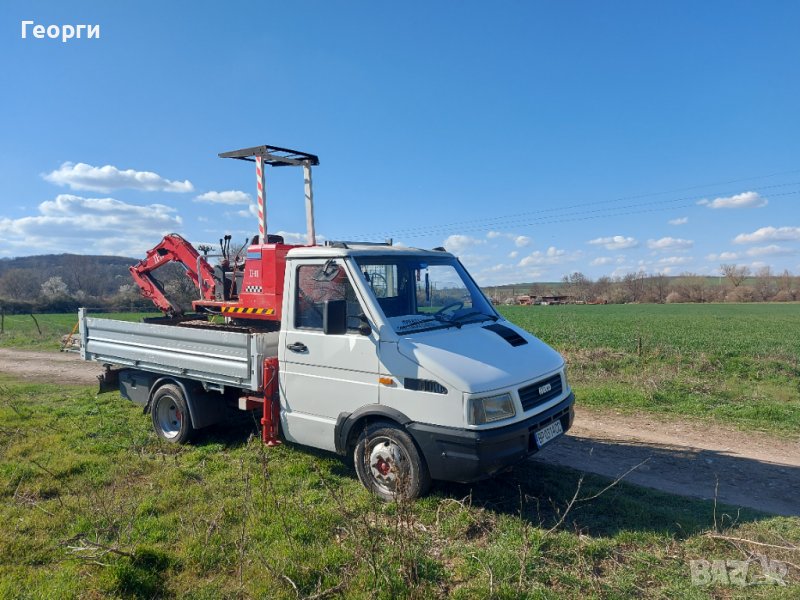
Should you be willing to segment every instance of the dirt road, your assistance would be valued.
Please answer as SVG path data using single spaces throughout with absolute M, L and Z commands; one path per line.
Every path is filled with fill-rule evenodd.
M 665 419 L 661 417 L 625 415 L 584 409 L 578 406 L 575 425 L 569 435 L 541 451 L 534 460 L 565 466 L 615 478 L 637 467 L 625 476 L 626 481 L 680 495 L 710 499 L 717 497 L 719 502 L 754 508 L 781 515 L 800 515 L 800 441 L 787 441 L 756 433 L 745 433 L 719 425 Z M 21 351 L 0 348 L 0 373 L 9 373 L 27 380 L 66 384 L 94 385 L 102 369 L 99 365 L 81 361 L 77 354 Z
M 749 507 L 780 515 L 800 515 L 800 441 L 786 441 L 762 434 L 748 433 L 714 424 L 669 420 L 659 416 L 636 416 L 586 410 L 578 407 L 574 426 L 569 435 L 541 451 L 534 459 L 616 478 L 635 468 L 625 476 L 625 481 L 681 495 L 707 499 L 717 498 L 719 502 Z

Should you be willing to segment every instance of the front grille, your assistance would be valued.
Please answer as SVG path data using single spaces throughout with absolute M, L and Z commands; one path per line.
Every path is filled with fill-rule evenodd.
M 562 382 L 560 374 L 555 375 L 519 389 L 519 394 L 522 405 L 523 411 L 527 411 L 551 400 L 561 395 L 563 390 L 562 387 Z M 541 393 L 539 391 L 548 386 L 551 388 Z

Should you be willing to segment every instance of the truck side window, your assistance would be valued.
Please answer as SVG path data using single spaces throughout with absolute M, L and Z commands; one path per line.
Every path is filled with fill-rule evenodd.
M 348 330 L 357 332 L 360 321 L 358 317 L 363 312 L 350 282 L 345 271 L 341 266 L 334 264 L 324 265 L 305 265 L 298 267 L 295 300 L 295 328 L 322 330 L 323 307 L 326 300 L 345 300 L 347 304 L 347 316 Z

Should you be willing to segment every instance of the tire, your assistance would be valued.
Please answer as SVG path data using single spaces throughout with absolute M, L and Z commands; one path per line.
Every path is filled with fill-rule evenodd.
M 375 422 L 367 425 L 360 434 L 353 452 L 354 465 L 359 479 L 366 488 L 385 501 L 402 500 L 411 500 L 424 495 L 428 491 L 431 481 L 427 466 L 415 443 L 405 429 L 389 422 Z
M 173 384 L 167 384 L 158 388 L 153 397 L 150 409 L 154 430 L 161 439 L 170 443 L 183 444 L 190 440 L 194 432 L 189 414 L 187 401 L 180 387 Z

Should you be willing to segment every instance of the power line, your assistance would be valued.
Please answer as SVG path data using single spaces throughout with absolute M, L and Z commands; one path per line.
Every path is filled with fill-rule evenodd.
M 620 212 L 608 212 L 604 214 L 597 214 L 589 216 L 579 216 L 583 213 L 574 213 L 571 215 L 556 215 L 549 217 L 544 217 L 526 222 L 517 222 L 514 226 L 518 229 L 526 227 L 548 225 L 561 223 L 592 220 L 604 218 L 625 216 L 658 212 L 679 208 L 683 208 L 696 206 L 695 202 L 669 207 L 643 208 L 638 210 L 631 210 Z M 458 228 L 458 232 L 467 232 L 484 231 L 488 228 L 477 225 L 472 227 L 466 227 Z M 403 236 L 403 238 L 409 238 L 422 237 L 434 234 L 424 233 L 411 233 Z M 796 194 L 800 193 L 800 189 L 792 191 L 771 195 L 771 197 L 778 197 Z M 626 207 L 619 207 L 620 210 Z
M 707 194 L 617 206 L 612 206 L 586 211 L 575 211 L 586 207 L 612 204 L 627 199 L 658 195 L 669 192 L 656 192 L 635 197 L 612 200 L 589 202 L 522 212 L 488 218 L 474 219 L 425 227 L 417 227 L 349 236 L 355 239 L 375 237 L 396 237 L 409 238 L 450 233 L 454 231 L 481 231 L 508 226 L 521 227 L 542 224 L 564 222 L 578 220 L 586 220 L 586 218 L 558 220 L 564 217 L 594 213 L 594 218 L 603 218 L 609 216 L 622 216 L 662 210 L 670 210 L 695 206 L 697 200 L 705 199 Z M 760 191 L 795 185 L 800 185 L 799 181 L 752 187 L 747 191 Z M 546 215 L 525 223 L 518 221 L 534 215 Z M 736 193 L 734 192 L 720 192 L 709 195 L 720 197 Z M 636 210 L 644 207 L 651 207 L 660 205 L 672 205 L 659 208 Z M 789 192 L 769 195 L 775 197 L 797 193 Z M 709 183 L 694 187 L 707 187 Z M 613 211 L 624 211 L 634 209 L 629 212 L 610 212 Z M 690 204 L 677 204 L 688 201 Z M 565 214 L 546 214 L 560 212 Z M 758 178 L 765 178 L 771 176 L 762 176 Z

